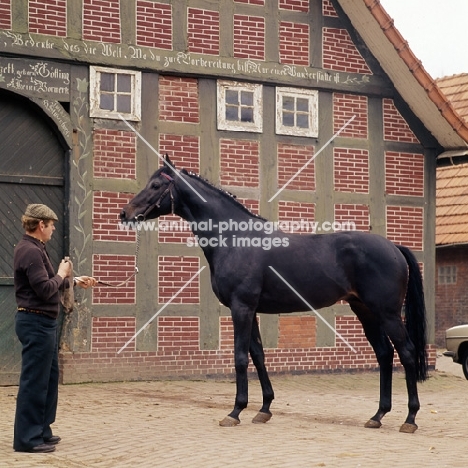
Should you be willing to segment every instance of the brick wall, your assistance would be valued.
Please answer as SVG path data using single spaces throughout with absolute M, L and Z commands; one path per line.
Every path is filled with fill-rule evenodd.
M 234 17 L 234 34 L 233 41 L 234 57 L 241 58 L 247 58 L 261 60 L 265 60 L 265 21 L 264 17 L 259 17 L 235 14 Z
M 135 270 L 135 256 L 131 255 L 97 254 L 93 254 L 93 269 L 92 276 L 114 286 L 98 286 L 92 290 L 92 304 L 135 304 L 136 298 L 135 293 L 136 279 L 132 276 Z M 128 280 L 123 286 L 119 284 Z
M 365 96 L 360 96 L 348 94 L 334 93 L 333 98 L 334 132 L 338 132 L 341 128 L 349 122 L 351 118 L 355 117 L 344 129 L 340 134 L 341 137 L 368 139 L 368 98 Z
M 292 145 L 281 143 L 277 144 L 278 162 L 278 187 L 281 188 L 288 182 L 286 189 L 291 190 L 315 190 L 315 165 L 313 160 L 298 174 L 299 170 L 312 159 L 314 152 L 314 147 L 309 145 Z M 295 178 L 290 181 L 293 176 Z
M 309 10 L 309 0 L 279 0 L 279 4 L 278 5 L 280 9 L 287 10 L 303 12 L 308 12 Z
M 385 188 L 387 193 L 392 195 L 415 196 L 424 196 L 424 154 L 412 153 L 393 152 L 387 151 L 385 154 L 385 168 L 386 176 Z
M 281 20 L 279 28 L 279 51 L 280 63 L 287 64 L 310 66 L 310 61 L 309 50 L 310 38 L 309 25 L 307 24 L 295 23 Z
M 29 28 L 29 32 L 34 33 L 50 35 L 61 37 L 67 37 L 67 25 L 66 0 L 29 0 L 28 4 Z
M 190 52 L 195 53 L 215 55 L 219 55 L 220 39 L 219 12 L 194 8 L 188 8 L 188 25 L 187 29 L 188 41 L 188 47 Z
M 161 155 L 168 154 L 175 167 L 179 169 L 185 169 L 196 173 L 200 173 L 200 139 L 198 136 L 186 135 L 166 134 L 162 133 L 159 136 L 159 151 Z
M 93 194 L 93 239 L 97 241 L 128 242 L 133 242 L 136 238 L 135 230 L 126 230 L 121 227 L 119 214 L 122 208 L 129 202 L 133 195 L 127 193 L 104 191 L 95 191 Z
M 445 332 L 449 327 L 468 323 L 468 289 L 466 285 L 468 282 L 468 247 L 464 246 L 456 246 L 452 247 L 441 247 L 436 250 L 436 272 L 435 295 L 436 311 L 435 322 L 435 344 L 439 347 L 445 348 Z M 439 267 L 456 267 L 457 273 L 457 278 L 456 283 L 450 284 L 443 284 L 439 281 L 438 272 Z
M 137 138 L 135 132 L 105 129 L 96 129 L 93 134 L 94 142 L 94 150 L 93 165 L 94 177 L 99 178 L 113 178 L 136 179 L 136 152 Z
M 395 243 L 404 245 L 414 250 L 421 251 L 423 250 L 423 214 L 424 216 L 423 208 L 418 207 L 400 206 L 387 206 L 386 210 L 387 222 L 387 238 Z
M 259 142 L 251 140 L 220 139 L 220 177 L 221 185 L 229 186 L 250 187 L 259 187 Z
M 256 5 L 263 6 L 265 5 L 265 0 L 234 0 L 235 3 L 244 3 L 252 5 Z
M 158 317 L 158 324 L 157 328 L 158 332 L 158 349 L 165 353 L 185 351 L 198 351 L 200 347 L 199 344 L 199 317 Z
M 279 317 L 278 344 L 278 348 L 282 349 L 287 348 L 295 348 L 299 349 L 306 348 L 314 348 L 316 345 L 316 317 L 307 315 L 299 316 L 286 316 L 282 315 Z
M 351 73 L 372 74 L 367 64 L 355 46 L 347 30 L 343 29 L 325 27 L 323 30 L 323 68 L 333 70 Z
M 345 203 L 343 204 L 336 204 L 334 208 L 334 220 L 342 226 L 335 230 L 348 230 L 349 223 L 353 222 L 357 231 L 370 231 L 370 213 L 369 206 L 364 204 L 355 204 Z
M 313 222 L 315 219 L 315 203 L 283 201 L 281 199 L 278 203 L 278 221 L 299 222 L 302 220 L 309 222 Z M 290 231 L 298 232 L 300 234 L 308 234 L 313 233 L 307 227 L 296 229 L 294 229 L 294 226 L 291 222 L 290 227 Z M 288 232 L 287 228 L 282 230 Z
M 91 352 L 115 353 L 119 351 L 122 347 L 128 343 L 126 349 L 129 351 L 135 350 L 135 340 L 132 340 L 136 332 L 136 319 L 133 317 L 93 317 L 92 322 L 92 331 Z
M 384 139 L 388 141 L 395 141 L 413 143 L 419 143 L 419 141 L 407 123 L 396 108 L 392 99 L 383 99 L 383 113 L 384 135 Z
M 117 43 L 121 42 L 120 20 L 120 0 L 107 0 L 104 2 L 100 0 L 83 0 L 83 39 L 93 41 L 101 41 L 105 43 Z
M 334 156 L 334 187 L 335 191 L 351 193 L 369 193 L 369 155 L 368 150 L 347 148 L 334 148 L 333 154 Z
M 158 303 L 165 303 L 171 300 L 171 303 L 182 304 L 198 304 L 200 301 L 200 292 L 199 288 L 200 280 L 199 276 L 195 277 L 185 288 L 182 287 L 195 275 L 200 268 L 200 257 L 160 256 L 158 263 L 158 278 L 157 282 L 158 288 Z
M 143 0 L 137 0 L 136 9 L 136 40 L 138 45 L 142 46 L 153 47 L 161 49 L 172 50 L 172 30 L 173 26 L 172 11 L 172 5 Z
M 338 16 L 330 0 L 323 0 L 322 3 L 322 12 L 323 16 L 333 17 L 337 17 Z
M 4 29 L 8 30 L 11 29 L 11 20 L 12 22 L 11 13 L 11 4 L 12 0 L 0 0 L 0 29 Z
M 172 77 L 161 76 L 159 79 L 159 116 L 160 120 L 167 121 L 194 123 L 199 123 L 198 85 L 198 81 L 192 78 Z

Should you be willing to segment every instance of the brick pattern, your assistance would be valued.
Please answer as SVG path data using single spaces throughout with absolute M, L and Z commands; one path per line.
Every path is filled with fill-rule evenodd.
M 438 276 L 438 272 L 436 269 L 435 294 L 435 300 L 437 311 L 435 315 L 435 344 L 440 348 L 445 348 L 445 330 L 453 326 L 460 325 L 468 323 L 468 289 L 466 285 L 468 282 L 468 248 L 465 246 L 458 246 L 457 248 L 441 249 L 436 249 L 436 261 L 437 269 L 443 267 L 456 267 L 457 271 L 457 279 L 456 283 L 450 284 L 440 284 Z
M 188 48 L 190 52 L 195 53 L 214 55 L 219 55 L 220 45 L 220 39 L 219 12 L 202 9 L 192 8 L 188 8 Z
M 279 53 L 280 63 L 286 64 L 310 66 L 309 50 L 310 44 L 310 29 L 308 24 L 295 23 L 286 21 L 281 21 L 279 27 Z
M 332 4 L 330 0 L 323 0 L 322 5 L 322 12 L 323 16 L 332 17 L 338 17 L 338 15 Z
M 278 203 L 278 221 L 285 221 L 289 222 L 290 230 L 282 229 L 286 232 L 295 232 L 301 234 L 311 234 L 312 231 L 308 223 L 315 221 L 315 203 L 284 201 L 280 200 Z M 292 223 L 295 222 L 302 223 L 298 228 Z
M 220 181 L 222 186 L 257 187 L 259 186 L 259 142 L 251 140 L 220 139 Z
M 242 204 L 250 211 L 254 214 L 260 215 L 260 204 L 258 200 L 242 198 L 237 198 L 238 201 Z
M 112 353 L 117 352 L 133 338 L 136 332 L 136 319 L 133 317 L 92 317 L 91 352 L 105 352 Z M 125 349 L 129 351 L 136 351 L 135 339 L 129 343 Z
M 234 14 L 234 32 L 233 43 L 234 57 L 261 60 L 265 60 L 265 19 L 262 17 Z
M 28 5 L 29 27 L 29 32 L 34 33 L 49 35 L 60 37 L 67 37 L 67 31 L 66 0 L 29 0 Z
M 102 191 L 95 191 L 93 194 L 93 219 L 92 224 L 93 240 L 99 241 L 124 242 L 134 242 L 137 238 L 134 230 L 124 229 L 120 222 L 119 214 L 122 208 L 133 198 L 133 194 L 120 192 Z
M 158 317 L 158 350 L 162 351 L 165 353 L 184 351 L 198 351 L 200 347 L 199 344 L 199 317 Z
M 278 335 L 278 348 L 283 349 L 287 348 L 300 350 L 301 349 L 315 348 L 316 344 L 316 317 L 304 315 L 302 316 L 279 316 Z
M 368 150 L 347 148 L 334 148 L 334 190 L 339 192 L 352 193 L 369 193 L 369 155 Z
M 100 41 L 110 43 L 121 43 L 120 18 L 120 0 L 107 0 L 104 2 L 101 0 L 83 0 L 83 40 Z
M 279 0 L 279 4 L 278 5 L 280 9 L 287 10 L 303 12 L 308 12 L 309 10 L 309 0 Z
M 93 271 L 92 276 L 104 282 L 112 284 L 118 284 L 128 280 L 126 284 L 116 287 L 103 286 L 97 287 L 92 290 L 93 297 L 92 304 L 135 304 L 135 295 L 136 277 L 131 277 L 135 271 L 135 256 L 129 255 L 99 254 L 93 254 Z
M 323 68 L 342 72 L 366 74 L 372 74 L 366 62 L 355 46 L 347 30 L 334 28 L 323 28 Z
M 0 29 L 4 29 L 7 30 L 11 29 L 12 25 L 12 23 L 11 4 L 12 0 L 0 0 Z
M 309 145 L 304 146 L 298 145 L 291 145 L 279 143 L 277 151 L 278 155 L 278 188 L 282 187 L 295 175 L 294 179 L 286 186 L 285 190 L 310 190 L 315 191 L 315 161 L 310 162 L 298 175 L 298 171 L 313 157 L 314 151 L 314 147 Z
M 234 0 L 234 2 L 239 3 L 243 3 L 253 5 L 264 6 L 265 4 L 265 0 Z
M 137 0 L 136 7 L 136 40 L 138 45 L 142 46 L 151 47 L 168 50 L 172 50 L 172 30 L 173 26 L 172 13 L 172 6 L 169 4 L 160 3 L 144 0 Z
M 158 242 L 167 243 L 186 244 L 188 239 L 194 237 L 189 224 L 183 219 L 176 215 L 169 214 L 169 215 L 162 216 L 157 220 L 158 224 Z
M 387 206 L 387 238 L 395 243 L 403 245 L 417 251 L 423 251 L 423 238 L 424 212 L 423 208 L 418 207 L 400 206 Z
M 199 123 L 198 80 L 191 78 L 167 76 L 160 76 L 159 81 L 159 119 L 165 121 L 169 121 L 191 123 Z
M 136 163 L 137 141 L 135 133 L 126 131 L 103 129 L 96 129 L 93 134 L 94 144 L 94 150 L 93 165 L 94 177 L 99 178 L 136 179 Z
M 199 173 L 200 171 L 200 142 L 198 136 L 169 134 L 160 134 L 159 139 L 159 151 L 161 155 L 168 154 L 175 167 L 179 169 L 185 169 L 192 172 Z
M 181 292 L 181 288 L 193 277 L 200 267 L 200 257 L 160 256 L 158 263 L 158 303 L 164 303 L 172 299 L 171 303 L 180 304 L 198 304 L 200 301 L 200 292 L 199 288 L 200 280 L 199 276 L 195 277 Z
M 220 322 L 219 341 L 219 350 L 233 351 L 234 347 L 234 331 L 232 319 L 229 315 L 229 317 L 220 317 L 219 322 Z
M 365 96 L 360 96 L 348 94 L 334 93 L 333 98 L 334 132 L 338 132 L 353 116 L 354 120 L 349 123 L 340 134 L 340 137 L 360 138 L 364 139 L 368 139 L 368 98 Z
M 419 141 L 405 120 L 395 106 L 393 100 L 389 99 L 383 99 L 383 115 L 384 135 L 384 139 L 388 141 L 393 141 L 413 143 L 419 143 Z
M 388 194 L 407 196 L 418 196 L 422 197 L 424 194 L 424 155 L 419 153 L 409 153 L 393 152 L 387 151 L 385 154 L 385 172 L 386 174 L 385 189 Z
M 334 216 L 337 229 L 342 231 L 351 230 L 353 225 L 349 223 L 354 223 L 355 230 L 362 231 L 370 231 L 370 213 L 369 206 L 364 204 L 336 204 L 334 208 Z

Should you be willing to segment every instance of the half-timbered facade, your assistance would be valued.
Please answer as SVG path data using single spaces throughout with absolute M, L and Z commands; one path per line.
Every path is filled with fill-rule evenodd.
M 0 261 L 0 344 L 2 351 L 0 370 L 4 382 L 14 380 L 20 359 L 13 329 L 15 307 L 12 280 L 12 252 L 21 230 L 20 217 L 27 203 L 44 202 L 61 214 L 62 222 L 50 245 L 55 261 L 69 253 L 74 262 L 75 274 L 91 274 L 108 284 L 126 283 L 119 287 L 102 286 L 77 294 L 74 313 L 64 319 L 60 343 L 63 382 L 156 378 L 164 376 L 201 376 L 233 373 L 232 328 L 229 313 L 213 295 L 207 270 L 181 289 L 206 261 L 182 222 L 167 215 L 141 233 L 137 257 L 136 232 L 119 226 L 119 211 L 160 165 L 159 155 L 168 153 L 177 166 L 195 172 L 238 196 L 252 211 L 305 235 L 353 228 L 379 234 L 413 249 L 424 273 L 431 344 L 434 340 L 435 172 L 437 155 L 464 147 L 468 131 L 407 46 L 378 1 L 363 0 L 75 0 L 0 0 L 0 174 L 2 247 Z M 321 310 L 323 320 L 310 311 L 289 315 L 260 316 L 260 325 L 269 369 L 274 373 L 376 368 L 377 364 L 358 321 L 345 303 Z M 327 322 L 354 346 L 356 354 L 334 335 Z M 144 327 L 163 306 L 164 311 Z

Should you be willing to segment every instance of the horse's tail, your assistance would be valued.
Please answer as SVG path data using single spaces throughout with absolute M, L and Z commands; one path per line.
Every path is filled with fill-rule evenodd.
M 397 246 L 400 251 L 404 256 L 408 265 L 409 271 L 409 276 L 405 304 L 405 313 L 406 329 L 410 339 L 415 347 L 416 371 L 417 380 L 421 382 L 428 378 L 428 361 L 426 349 L 427 337 L 427 332 L 426 313 L 422 277 L 417 260 L 412 252 L 407 247 L 401 246 Z

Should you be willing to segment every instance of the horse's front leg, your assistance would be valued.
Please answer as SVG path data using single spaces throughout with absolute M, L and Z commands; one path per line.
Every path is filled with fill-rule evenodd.
M 256 368 L 262 389 L 263 400 L 263 404 L 260 410 L 251 422 L 255 423 L 265 423 L 271 419 L 272 415 L 270 408 L 272 402 L 274 398 L 274 392 L 266 369 L 264 352 L 256 315 L 253 320 L 252 327 L 250 347 L 250 354 L 253 362 Z
M 255 312 L 246 308 L 235 308 L 231 307 L 231 311 L 234 329 L 234 354 L 236 378 L 236 397 L 233 411 L 221 421 L 219 422 L 220 426 L 227 427 L 237 426 L 240 422 L 239 416 L 242 410 L 246 408 L 248 403 L 248 379 L 247 372 L 249 361 L 248 351 L 249 352 L 252 323 Z

